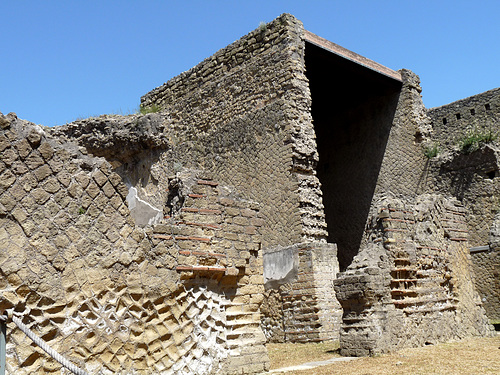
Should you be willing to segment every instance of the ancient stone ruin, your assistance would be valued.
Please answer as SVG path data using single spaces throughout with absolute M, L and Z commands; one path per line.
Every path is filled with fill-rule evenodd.
M 498 143 L 493 138 L 467 153 L 457 149 L 456 142 L 467 130 L 498 127 L 500 104 L 499 89 L 428 111 L 422 103 L 418 76 L 407 70 L 393 71 L 306 31 L 295 17 L 285 14 L 254 31 L 140 98 L 145 114 L 124 116 L 104 115 L 49 129 L 17 118 L 15 114 L 0 115 L 0 309 L 17 317 L 56 351 L 89 374 L 254 374 L 269 370 L 266 341 L 306 342 L 340 339 L 342 354 L 363 356 L 469 336 L 492 335 L 484 307 L 492 320 L 500 315 L 498 264 L 500 243 Z M 7 323 L 7 372 L 21 374 L 60 372 L 60 365 L 38 347 L 11 322 Z

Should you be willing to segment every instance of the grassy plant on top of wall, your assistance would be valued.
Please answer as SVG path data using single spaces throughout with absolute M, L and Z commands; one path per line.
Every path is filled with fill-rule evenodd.
M 140 106 L 139 109 L 139 113 L 145 115 L 143 114 L 153 113 L 157 113 L 161 111 L 161 108 L 158 106 L 154 104 L 153 105 L 145 107 Z
M 481 129 L 474 127 L 466 131 L 464 135 L 459 141 L 459 147 L 461 152 L 468 154 L 473 152 L 479 149 L 484 145 L 490 143 L 494 141 L 498 138 L 498 133 L 494 132 L 490 129 Z

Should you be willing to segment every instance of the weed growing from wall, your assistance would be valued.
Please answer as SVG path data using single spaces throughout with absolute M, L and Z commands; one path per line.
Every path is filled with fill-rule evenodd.
M 429 159 L 436 157 L 439 153 L 440 152 L 439 145 L 438 143 L 434 143 L 434 144 L 426 146 L 424 149 L 424 155 Z
M 490 143 L 494 141 L 498 138 L 498 134 L 490 129 L 480 129 L 476 127 L 466 130 L 466 132 L 462 139 L 459 140 L 459 147 L 461 152 L 468 154 L 473 152 L 479 149 L 484 145 Z
M 158 106 L 154 104 L 153 105 L 146 107 L 139 107 L 139 113 L 145 115 L 143 114 L 153 113 L 157 113 L 161 111 L 161 108 Z

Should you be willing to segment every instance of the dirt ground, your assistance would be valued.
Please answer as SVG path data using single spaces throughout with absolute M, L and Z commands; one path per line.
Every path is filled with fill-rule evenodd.
M 500 374 L 500 334 L 493 338 L 469 338 L 461 341 L 402 350 L 391 354 L 363 358 L 347 362 L 340 362 L 308 370 L 287 372 L 288 374 L 307 375 L 315 374 L 320 375 L 340 374 L 345 375 L 374 375 L 378 374 L 391 375 L 465 375 L 469 374 L 480 375 L 492 374 L 496 375 Z M 316 344 L 268 344 L 268 349 L 271 361 L 271 369 L 287 367 L 313 361 L 318 361 L 340 356 L 338 350 L 338 342 L 328 342 Z

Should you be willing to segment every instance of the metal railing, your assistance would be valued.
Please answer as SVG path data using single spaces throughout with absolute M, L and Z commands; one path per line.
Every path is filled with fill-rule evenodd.
M 7 324 L 9 320 L 12 320 L 19 329 L 52 358 L 58 362 L 64 367 L 76 375 L 88 375 L 87 372 L 79 368 L 50 347 L 45 341 L 38 336 L 25 325 L 20 318 L 23 315 L 13 312 L 0 315 L 0 375 L 5 375 L 6 361 L 6 345 L 7 339 L 6 335 L 7 329 Z

